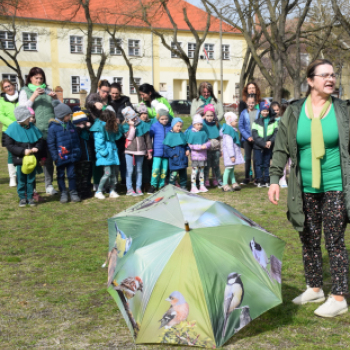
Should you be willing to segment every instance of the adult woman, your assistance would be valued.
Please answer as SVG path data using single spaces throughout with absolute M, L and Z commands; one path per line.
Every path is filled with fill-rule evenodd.
M 106 80 L 100 80 L 98 84 L 98 92 L 94 93 L 90 93 L 86 100 L 86 107 L 89 111 L 93 121 L 99 117 L 101 113 L 101 111 L 105 110 L 110 102 L 111 99 L 109 95 L 110 91 L 110 83 Z
M 5 79 L 0 82 L 1 91 L 0 106 L 0 122 L 2 125 L 2 137 L 1 141 L 2 147 L 5 147 L 4 142 L 4 133 L 7 129 L 10 124 L 16 121 L 14 114 L 14 110 L 18 103 L 18 93 L 14 84 L 8 79 Z M 11 152 L 8 152 L 8 170 L 10 179 L 9 186 L 12 187 L 17 187 L 16 178 L 16 168 L 13 164 Z
M 255 82 L 250 82 L 243 88 L 242 95 L 242 99 L 239 104 L 239 115 L 241 115 L 242 111 L 246 109 L 247 109 L 247 99 L 249 95 L 254 95 L 255 97 L 255 104 L 256 102 L 255 108 L 259 110 L 259 105 L 261 101 L 261 94 L 260 90 L 258 86 Z
M 216 98 L 214 94 L 212 85 L 210 83 L 206 82 L 201 82 L 198 88 L 198 97 L 192 100 L 191 109 L 191 116 L 193 119 L 194 115 L 199 112 L 197 112 L 199 108 L 203 108 L 203 110 L 206 105 L 210 104 L 214 106 L 216 115 L 219 122 L 223 119 L 224 111 L 223 106 Z
M 46 193 L 52 195 L 57 193 L 52 184 L 53 180 L 53 174 L 54 170 L 53 161 L 50 153 L 48 150 L 46 143 L 49 121 L 50 119 L 55 118 L 52 104 L 52 100 L 57 98 L 55 93 L 47 88 L 45 73 L 41 68 L 33 67 L 28 74 L 25 85 L 21 90 L 19 96 L 19 105 L 23 105 L 34 109 L 36 121 L 36 127 L 42 132 L 44 141 L 43 149 L 46 153 L 46 157 L 44 169 Z
M 299 233 L 301 241 L 307 290 L 292 301 L 297 304 L 303 304 L 307 302 L 320 302 L 325 299 L 322 287 L 322 258 L 320 245 L 321 241 L 322 223 L 331 269 L 332 289 L 330 298 L 315 311 L 316 315 L 324 317 L 333 317 L 347 312 L 348 308 L 344 295 L 348 293 L 348 257 L 344 241 L 344 234 L 350 212 L 350 171 L 348 142 L 349 144 L 349 113 L 345 102 L 331 96 L 335 88 L 335 76 L 332 63 L 324 59 L 318 59 L 310 64 L 307 70 L 307 81 L 309 85 L 308 98 L 296 102 L 289 106 L 279 124 L 279 129 L 274 147 L 272 165 L 270 169 L 270 183 L 269 198 L 272 203 L 277 204 L 279 197 L 279 180 L 283 175 L 283 170 L 289 157 L 292 161 L 288 189 L 288 219 Z
M 145 83 L 141 85 L 140 84 L 139 91 L 140 97 L 142 98 L 142 102 L 146 104 L 148 110 L 148 114 L 150 119 L 156 118 L 157 113 L 156 112 L 155 108 L 151 106 L 152 101 L 155 100 L 166 105 L 169 110 L 170 117 L 174 117 L 174 114 L 172 109 L 167 99 L 159 94 L 154 88 L 153 85 L 147 84 L 149 83 Z

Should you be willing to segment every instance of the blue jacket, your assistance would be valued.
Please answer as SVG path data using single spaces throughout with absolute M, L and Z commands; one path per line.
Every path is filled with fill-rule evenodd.
M 164 148 L 165 154 L 168 158 L 169 156 L 169 167 L 171 171 L 183 169 L 188 167 L 188 158 L 185 154 L 187 150 L 190 150 L 188 146 L 189 145 L 182 145 L 174 147 L 170 147 L 164 144 Z
M 95 122 L 89 131 L 93 132 L 94 137 L 94 141 L 96 156 L 96 166 L 103 166 L 118 165 L 120 164 L 118 154 L 118 150 L 116 144 L 116 140 L 120 138 L 120 135 L 115 133 L 107 132 L 105 128 L 106 123 L 96 118 Z
M 248 109 L 244 109 L 246 110 L 243 110 L 240 116 L 239 121 L 238 127 L 241 134 L 242 138 L 243 141 L 247 140 L 250 137 L 252 137 L 250 121 Z M 254 110 L 256 111 L 256 115 L 255 120 L 258 119 L 260 111 L 258 110 Z
M 57 166 L 59 166 L 76 162 L 80 160 L 81 154 L 79 134 L 74 126 L 71 122 L 65 123 L 65 128 L 57 119 L 51 119 L 49 123 L 47 139 L 47 145 L 53 160 Z
M 150 136 L 153 140 L 153 156 L 156 157 L 163 157 L 167 158 L 168 156 L 165 154 L 164 149 L 165 145 L 163 143 L 164 140 L 166 135 L 171 129 L 171 125 L 169 123 L 165 126 L 158 122 L 157 120 L 151 127 L 150 132 Z

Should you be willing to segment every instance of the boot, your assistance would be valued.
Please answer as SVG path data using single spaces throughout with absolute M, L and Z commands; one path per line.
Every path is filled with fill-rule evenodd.
M 68 201 L 68 192 L 66 191 L 62 191 L 61 194 L 60 203 L 67 203 Z
M 8 164 L 8 170 L 10 179 L 9 186 L 10 187 L 16 187 L 17 185 L 16 171 L 16 167 L 12 164 Z
M 81 202 L 81 200 L 79 196 L 77 191 L 75 190 L 71 190 L 70 193 L 70 197 L 72 202 Z

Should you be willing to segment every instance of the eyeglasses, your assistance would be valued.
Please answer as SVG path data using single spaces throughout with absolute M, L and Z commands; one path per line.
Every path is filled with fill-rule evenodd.
M 12 85 L 7 85 L 9 86 L 3 86 L 4 89 L 8 89 L 12 87 Z
M 108 94 L 110 92 L 105 90 L 100 90 L 101 93 Z
M 314 76 L 318 76 L 323 78 L 323 80 L 334 79 L 338 78 L 337 77 L 337 74 L 333 74 L 335 73 L 331 74 L 323 73 L 324 74 L 320 74 L 318 75 L 314 74 Z

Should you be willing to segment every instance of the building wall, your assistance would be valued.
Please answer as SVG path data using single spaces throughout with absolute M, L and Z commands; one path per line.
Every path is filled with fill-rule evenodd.
M 85 52 L 87 43 L 82 31 L 84 25 L 71 23 L 63 26 L 57 23 L 36 21 L 26 22 L 22 21 L 18 26 L 17 44 L 20 44 L 22 32 L 36 32 L 38 36 L 38 51 L 21 51 L 18 58 L 24 76 L 28 73 L 31 67 L 36 66 L 43 68 L 50 87 L 62 86 L 64 93 L 64 97 L 80 97 L 72 92 L 72 77 L 80 77 L 81 81 L 90 78 L 86 67 L 84 54 L 70 53 L 70 35 L 83 36 L 83 52 Z M 152 35 L 147 28 L 130 28 L 126 31 L 118 33 L 117 37 L 123 40 L 123 46 L 127 53 L 127 39 L 136 39 L 141 41 L 141 57 L 135 57 L 131 58 L 134 69 L 134 76 L 140 78 L 142 83 L 150 83 L 165 96 L 170 99 L 187 99 L 188 72 L 185 64 L 180 58 L 171 58 L 171 53 L 161 43 L 159 37 Z M 230 44 L 230 60 L 223 60 L 223 76 L 224 84 L 223 95 L 225 103 L 230 103 L 235 92 L 235 85 L 239 82 L 239 78 L 245 46 L 243 35 L 223 33 L 223 44 Z M 219 33 L 209 33 L 205 43 L 214 44 L 214 58 L 207 63 L 206 59 L 199 59 L 197 74 L 198 85 L 202 80 L 212 82 L 216 96 L 221 99 L 220 82 L 220 56 Z M 123 93 L 131 96 L 132 102 L 138 102 L 136 94 L 130 95 L 129 71 L 122 56 L 109 56 L 102 74 L 102 78 L 108 78 L 111 82 L 113 77 L 123 78 Z M 102 38 L 104 51 L 109 52 L 109 35 L 101 26 L 94 32 L 94 36 Z M 193 42 L 193 38 L 190 32 L 180 32 L 179 38 L 185 51 L 189 42 Z M 0 65 L 0 74 L 15 74 L 1 60 Z M 92 60 L 96 71 L 97 71 L 100 55 L 96 54 Z M 204 55 L 202 49 L 200 55 Z

